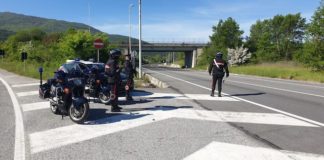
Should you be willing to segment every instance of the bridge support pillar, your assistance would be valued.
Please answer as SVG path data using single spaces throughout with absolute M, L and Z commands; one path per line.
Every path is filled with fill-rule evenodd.
M 185 68 L 192 68 L 193 58 L 193 52 L 191 51 L 187 51 L 183 53 L 185 53 L 185 62 L 184 65 L 185 63 Z

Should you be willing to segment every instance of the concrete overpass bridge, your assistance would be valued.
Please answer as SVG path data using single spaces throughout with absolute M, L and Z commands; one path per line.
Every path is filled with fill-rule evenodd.
M 207 46 L 207 43 L 142 43 L 142 52 L 184 52 L 185 54 L 185 66 L 189 67 L 187 68 L 192 68 L 196 66 L 197 62 L 197 57 L 201 55 L 203 50 L 203 47 Z M 119 44 L 118 46 L 123 49 L 127 52 L 128 50 L 128 43 L 126 44 Z M 138 53 L 138 43 L 134 44 L 132 44 L 132 50 L 136 50 Z

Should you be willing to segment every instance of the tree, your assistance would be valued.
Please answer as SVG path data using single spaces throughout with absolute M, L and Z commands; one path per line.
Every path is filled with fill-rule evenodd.
M 214 45 L 220 48 L 221 49 L 234 48 L 240 46 L 242 43 L 242 34 L 245 33 L 241 30 L 240 29 L 238 24 L 235 20 L 230 17 L 228 19 L 224 21 L 222 20 L 221 19 L 217 25 L 212 27 L 213 31 L 213 35 L 210 38 L 212 45 Z
M 257 21 L 256 24 L 252 25 L 250 32 L 251 32 L 250 37 L 248 41 L 249 47 L 253 48 L 255 51 L 256 58 L 261 61 L 268 61 L 287 60 L 291 60 L 294 54 L 298 53 L 301 48 L 305 32 L 306 22 L 305 18 L 301 17 L 300 13 L 296 14 L 280 15 L 275 16 L 271 19 L 261 21 Z
M 315 69 L 316 70 L 324 70 L 324 0 L 322 0 L 319 7 L 317 9 L 312 17 L 311 22 L 307 28 L 306 32 L 307 36 L 305 44 L 301 53 L 296 56 L 296 59 Z
M 225 59 L 227 52 L 227 48 L 234 48 L 242 45 L 242 36 L 243 32 L 244 31 L 240 30 L 238 23 L 232 18 L 230 17 L 225 20 L 226 21 L 220 20 L 217 25 L 212 27 L 213 33 L 211 37 L 210 35 L 210 39 L 211 43 L 209 47 L 205 47 L 203 53 L 198 59 L 198 66 L 205 65 L 209 64 L 209 63 L 213 57 L 215 57 L 216 52 L 223 52 L 225 55 Z
M 228 56 L 229 64 L 232 65 L 240 65 L 245 63 L 250 59 L 252 54 L 250 53 L 252 52 L 248 52 L 248 48 L 244 48 L 243 45 L 241 47 L 237 47 L 234 49 L 232 49 L 228 48 Z

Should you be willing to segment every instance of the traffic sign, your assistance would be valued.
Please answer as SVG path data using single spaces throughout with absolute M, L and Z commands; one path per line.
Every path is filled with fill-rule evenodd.
M 103 41 L 99 38 L 94 41 L 94 46 L 96 49 L 100 49 L 104 47 L 104 45 Z

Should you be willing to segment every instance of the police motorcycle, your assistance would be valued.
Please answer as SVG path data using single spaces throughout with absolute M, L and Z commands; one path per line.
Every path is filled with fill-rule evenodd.
M 108 84 L 107 77 L 103 72 L 100 72 L 98 66 L 95 65 L 91 68 L 89 76 L 87 79 L 86 88 L 86 92 L 88 92 L 89 97 L 96 98 L 98 98 L 100 102 L 106 104 L 110 102 L 110 88 Z
M 84 96 L 84 89 L 85 87 L 84 78 L 82 78 L 82 74 L 77 70 L 73 69 L 68 73 L 61 69 L 54 73 L 54 79 L 48 79 L 47 83 L 43 84 L 41 83 L 39 90 L 39 96 L 44 99 L 48 99 L 50 102 L 50 107 L 51 111 L 55 114 L 59 114 L 63 116 L 68 115 L 72 121 L 76 123 L 81 124 L 87 119 L 89 112 L 89 105 L 88 101 Z

